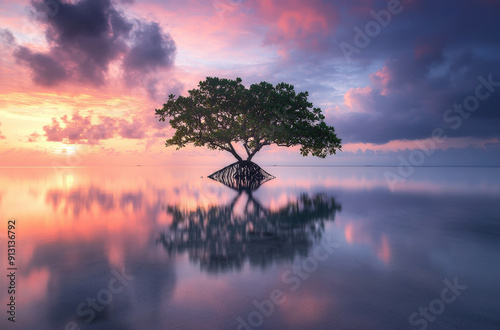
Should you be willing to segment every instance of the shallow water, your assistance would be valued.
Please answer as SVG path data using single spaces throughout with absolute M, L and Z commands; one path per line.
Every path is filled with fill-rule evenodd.
M 418 329 L 429 328 L 498 329 L 500 293 L 498 253 L 500 248 L 500 168 L 419 168 L 401 184 L 388 185 L 386 171 L 396 172 L 397 168 L 369 167 L 263 167 L 276 177 L 251 193 L 236 191 L 206 177 L 219 168 L 201 167 L 103 167 L 47 168 L 0 168 L 0 201 L 2 273 L 7 274 L 7 221 L 14 217 L 16 238 L 16 329 L 263 329 Z M 9 300 L 9 278 L 3 275 L 0 281 L 0 299 L 5 307 Z M 0 326 L 11 325 L 4 310 Z

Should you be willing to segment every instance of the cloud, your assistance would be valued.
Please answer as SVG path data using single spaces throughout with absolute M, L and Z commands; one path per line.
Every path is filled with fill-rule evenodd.
M 0 130 L 0 141 L 2 139 L 6 139 L 6 138 L 2 133 Z M 1 123 L 0 121 L 0 125 L 1 127 Z
M 174 42 L 169 35 L 163 32 L 157 23 L 130 19 L 122 12 L 118 10 L 110 0 L 82 0 L 74 3 L 68 2 L 55 2 L 50 0 L 32 2 L 33 17 L 43 23 L 46 28 L 45 35 L 49 49 L 45 52 L 31 50 L 23 46 L 17 47 L 14 52 L 14 57 L 31 68 L 34 82 L 39 85 L 52 86 L 68 81 L 88 83 L 95 86 L 104 85 L 108 77 L 110 65 L 116 61 L 126 73 L 131 71 L 137 73 L 152 72 L 159 68 L 167 68 L 173 66 L 176 47 Z
M 153 22 L 149 23 L 138 22 L 136 30 L 133 33 L 133 46 L 124 57 L 123 66 L 126 72 L 134 72 L 143 73 L 153 71 L 159 68 L 172 66 L 174 62 L 176 47 L 174 42 L 169 35 L 164 33 L 158 23 Z
M 138 121 L 129 122 L 125 120 L 120 120 L 120 124 L 118 128 L 118 132 L 120 136 L 124 138 L 135 139 L 141 139 L 145 137 L 146 136 L 145 132 L 144 125 L 142 122 Z
M 484 92 L 488 94 L 487 98 L 478 102 L 477 110 L 469 111 L 464 109 L 467 98 L 476 97 L 476 89 L 481 83 L 481 77 L 487 81 L 500 82 L 500 61 L 488 60 L 466 52 L 456 54 L 444 54 L 423 60 L 419 57 L 392 58 L 386 61 L 384 67 L 371 75 L 371 80 L 368 86 L 350 89 L 345 95 L 344 109 L 350 110 L 336 114 L 333 122 L 340 136 L 347 142 L 360 142 L 381 144 L 394 140 L 412 140 L 429 138 L 435 128 L 443 128 L 449 137 L 464 137 L 490 139 L 499 137 L 500 114 L 497 110 L 500 106 L 500 87 L 494 87 L 495 91 L 491 92 L 482 87 Z
M 321 49 L 323 44 L 321 41 L 328 34 L 334 33 L 338 19 L 337 6 L 327 2 L 314 0 L 306 3 L 299 0 L 275 1 L 270 1 L 262 0 L 256 2 L 254 5 L 263 21 L 267 24 L 268 28 L 264 41 L 264 45 L 278 45 L 283 53 L 295 49 Z
M 176 51 L 176 47 L 175 43 L 170 36 L 164 33 L 158 23 L 153 22 L 149 23 L 138 22 L 137 27 L 132 36 L 133 41 L 133 45 L 123 59 L 123 67 L 125 80 L 129 86 L 133 86 L 141 82 L 151 99 L 156 99 L 158 90 L 159 80 L 153 75 L 158 69 L 165 68 L 173 67 Z
M 331 115 L 328 119 L 345 143 L 368 143 L 381 144 L 397 140 L 415 140 L 429 138 L 434 128 L 443 128 L 449 137 L 464 137 L 484 139 L 499 138 L 500 132 L 497 128 L 500 124 L 500 88 L 481 101 L 477 110 L 467 113 L 467 118 L 454 119 L 461 124 L 453 127 L 449 120 L 445 120 L 444 115 L 448 109 L 453 110 L 452 116 L 457 116 L 455 105 L 462 106 L 467 96 L 474 96 L 480 75 L 486 79 L 490 74 L 495 82 L 500 81 L 500 50 L 496 33 L 500 28 L 500 23 L 497 18 L 500 13 L 500 6 L 487 1 L 475 5 L 467 1 L 441 1 L 437 3 L 424 2 L 403 3 L 404 11 L 398 16 L 393 16 L 390 24 L 383 28 L 380 34 L 371 38 L 370 43 L 357 54 L 353 55 L 350 65 L 344 58 L 343 63 L 359 77 L 359 72 L 367 72 L 367 68 L 376 67 L 362 84 L 352 85 L 351 75 L 344 74 L 345 80 L 351 80 L 351 85 L 344 94 L 344 104 L 339 106 L 343 110 Z M 371 9 L 367 6 L 366 11 L 350 11 L 342 17 L 343 23 L 329 42 L 333 47 L 328 51 L 315 52 L 315 62 L 326 72 L 332 58 L 343 59 L 338 44 L 343 41 L 353 43 L 355 32 L 351 29 L 356 26 L 363 28 L 368 21 L 375 19 L 369 15 Z M 308 58 L 295 53 L 293 60 L 309 66 Z M 377 11 L 383 9 L 382 3 L 374 2 L 371 8 Z M 348 24 L 345 17 L 351 17 L 352 21 Z M 312 79 L 307 76 L 303 79 Z
M 49 55 L 44 55 L 46 54 L 30 51 L 28 48 L 21 46 L 14 51 L 14 55 L 20 62 L 24 62 L 31 68 L 33 75 L 33 81 L 37 84 L 45 86 L 54 86 L 66 80 L 69 76 L 65 68 L 54 58 Z
M 444 112 L 456 103 L 461 103 L 476 87 L 478 76 L 492 73 L 495 80 L 500 80 L 500 50 L 495 32 L 500 29 L 499 6 L 490 1 L 472 3 L 468 1 L 416 2 L 402 1 L 404 9 L 400 14 L 392 16 L 391 21 L 377 36 L 371 38 L 370 43 L 348 63 L 339 47 L 340 42 L 353 43 L 354 27 L 364 28 L 367 23 L 375 20 L 370 11 L 387 10 L 387 1 L 359 1 L 355 3 L 338 1 L 314 1 L 307 3 L 277 0 L 244 2 L 233 13 L 226 12 L 220 30 L 209 30 L 214 35 L 220 35 L 230 27 L 232 41 L 236 43 L 244 35 L 251 39 L 260 38 L 265 49 L 278 49 L 288 60 L 279 59 L 256 65 L 247 70 L 245 81 L 260 81 L 264 79 L 275 83 L 286 81 L 295 85 L 298 90 L 308 90 L 315 105 L 331 107 L 339 106 L 340 110 L 327 115 L 328 122 L 333 125 L 344 143 L 365 143 L 382 144 L 392 141 L 428 139 L 435 127 L 444 127 L 450 137 L 472 137 L 486 139 L 498 137 L 498 99 L 500 91 L 494 94 L 455 131 L 443 119 Z M 463 23 L 472 20 L 474 26 Z
M 192 84 L 205 76 L 207 69 L 215 75 L 240 76 L 249 83 L 265 80 L 275 83 L 285 81 L 295 85 L 298 90 L 308 90 L 315 105 L 336 110 L 327 112 L 327 122 L 334 126 L 343 143 L 362 143 L 379 145 L 394 141 L 427 140 L 435 127 L 442 127 L 451 138 L 493 139 L 499 137 L 500 112 L 500 91 L 496 91 L 463 121 L 459 129 L 453 129 L 443 118 L 444 113 L 473 93 L 478 82 L 477 77 L 492 74 L 493 80 L 500 81 L 500 48 L 498 44 L 500 6 L 498 1 L 484 0 L 473 2 L 464 0 L 422 1 L 402 1 L 403 11 L 391 17 L 390 23 L 381 29 L 359 53 L 353 54 L 351 63 L 346 60 L 339 46 L 342 42 L 353 43 L 356 27 L 364 30 L 367 23 L 375 21 L 371 13 L 387 9 L 387 0 L 362 0 L 355 2 L 314 0 L 306 3 L 295 0 L 217 1 L 213 3 L 196 0 L 184 2 L 154 0 L 118 8 L 120 2 L 76 0 L 63 4 L 55 15 L 43 17 L 43 7 L 33 11 L 42 17 L 48 42 L 46 52 L 22 45 L 16 49 L 17 58 L 31 68 L 35 82 L 51 86 L 74 81 L 87 81 L 95 85 L 103 84 L 111 74 L 123 78 L 126 85 L 144 89 L 152 99 L 165 97 L 172 89 L 184 90 L 181 83 L 178 88 L 158 75 L 174 65 L 175 43 L 156 23 L 142 19 L 137 20 L 117 9 L 134 10 L 138 17 L 156 17 L 168 20 L 186 55 L 177 73 L 182 82 Z M 113 136 L 164 136 L 166 132 L 157 130 L 162 125 L 152 116 L 151 107 L 141 116 L 122 125 L 119 119 L 113 123 Z M 69 137 L 64 121 L 58 119 L 53 138 Z M 12 34 L 4 33 L 4 40 L 12 40 Z M 145 128 L 143 132 L 135 122 L 143 122 Z M 100 117 L 89 125 L 102 124 Z M 224 10 L 216 6 L 221 2 L 227 5 Z M 101 43 L 105 46 L 101 52 L 96 51 Z M 74 21 L 77 28 L 64 20 Z
M 16 41 L 14 36 L 10 30 L 6 29 L 0 29 L 0 42 L 5 45 L 7 46 L 11 46 L 15 44 Z
M 74 112 L 70 119 L 66 114 L 59 119 L 52 118 L 52 123 L 43 127 L 47 141 L 62 142 L 73 144 L 85 144 L 94 145 L 98 144 L 103 140 L 111 139 L 115 137 L 120 137 L 130 139 L 140 139 L 146 136 L 143 122 L 135 120 L 131 122 L 123 119 L 118 119 L 106 116 L 99 116 L 99 124 L 92 124 L 92 115 L 84 116 L 80 115 L 78 112 Z
M 33 143 L 33 142 L 37 142 L 38 140 L 41 136 L 38 132 L 34 132 L 32 133 L 27 136 L 28 138 L 28 142 Z

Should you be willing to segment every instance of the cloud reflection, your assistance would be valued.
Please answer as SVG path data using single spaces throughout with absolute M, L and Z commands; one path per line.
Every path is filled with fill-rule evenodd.
M 63 329 L 67 322 L 74 321 L 83 329 L 105 329 L 228 328 L 237 315 L 248 315 L 254 298 L 260 301 L 269 297 L 269 290 L 276 288 L 287 290 L 286 302 L 265 323 L 267 328 L 363 328 L 386 329 L 388 323 L 404 329 L 409 314 L 423 302 L 432 300 L 444 276 L 457 276 L 480 286 L 467 292 L 475 306 L 449 305 L 449 317 L 460 317 L 466 311 L 481 316 L 485 323 L 495 321 L 496 314 L 488 312 L 498 294 L 496 252 L 498 248 L 498 192 L 500 188 L 500 173 L 498 169 L 449 169 L 423 168 L 394 192 L 384 185 L 384 168 L 272 168 L 276 178 L 251 193 L 235 191 L 203 176 L 216 169 L 203 167 L 108 167 L 67 168 L 64 178 L 51 168 L 4 168 L 0 173 L 0 218 L 17 217 L 20 225 L 17 255 L 20 261 L 19 328 Z M 344 245 L 295 293 L 280 281 L 281 275 L 295 262 L 307 257 L 321 236 L 332 236 Z M 78 305 L 107 286 L 113 270 L 123 270 L 136 277 L 91 324 L 86 324 L 76 311 Z M 6 288 L 8 277 L 0 278 L 0 286 Z M 0 302 L 8 299 L 7 291 L 0 293 Z M 470 322 L 465 324 L 469 329 L 475 326 Z

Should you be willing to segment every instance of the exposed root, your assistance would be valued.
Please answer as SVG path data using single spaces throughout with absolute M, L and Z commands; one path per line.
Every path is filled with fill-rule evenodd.
M 256 189 L 264 183 L 275 178 L 275 177 L 269 174 L 256 164 L 250 161 L 239 161 L 228 166 L 212 174 L 208 177 L 239 191 L 246 190 L 252 191 Z

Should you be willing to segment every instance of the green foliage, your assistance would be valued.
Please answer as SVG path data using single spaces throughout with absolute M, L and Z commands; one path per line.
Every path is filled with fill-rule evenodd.
M 308 92 L 296 93 L 292 85 L 281 83 L 275 86 L 266 82 L 251 85 L 248 89 L 241 84 L 241 77 L 235 80 L 207 77 L 206 81 L 201 81 L 197 89 L 190 90 L 187 97 L 171 95 L 161 109 L 156 109 L 156 114 L 161 122 L 170 117 L 170 124 L 176 131 L 172 138 L 166 140 L 166 146 L 177 146 L 177 150 L 192 142 L 196 146 L 205 146 L 210 149 L 227 151 L 233 154 L 238 160 L 242 160 L 233 147 L 233 143 L 242 142 L 249 160 L 264 146 L 274 144 L 287 147 L 301 145 L 300 153 L 304 156 L 312 155 L 323 158 L 341 149 L 341 139 L 337 138 L 334 128 L 326 125 L 321 109 L 315 107 L 307 100 Z

